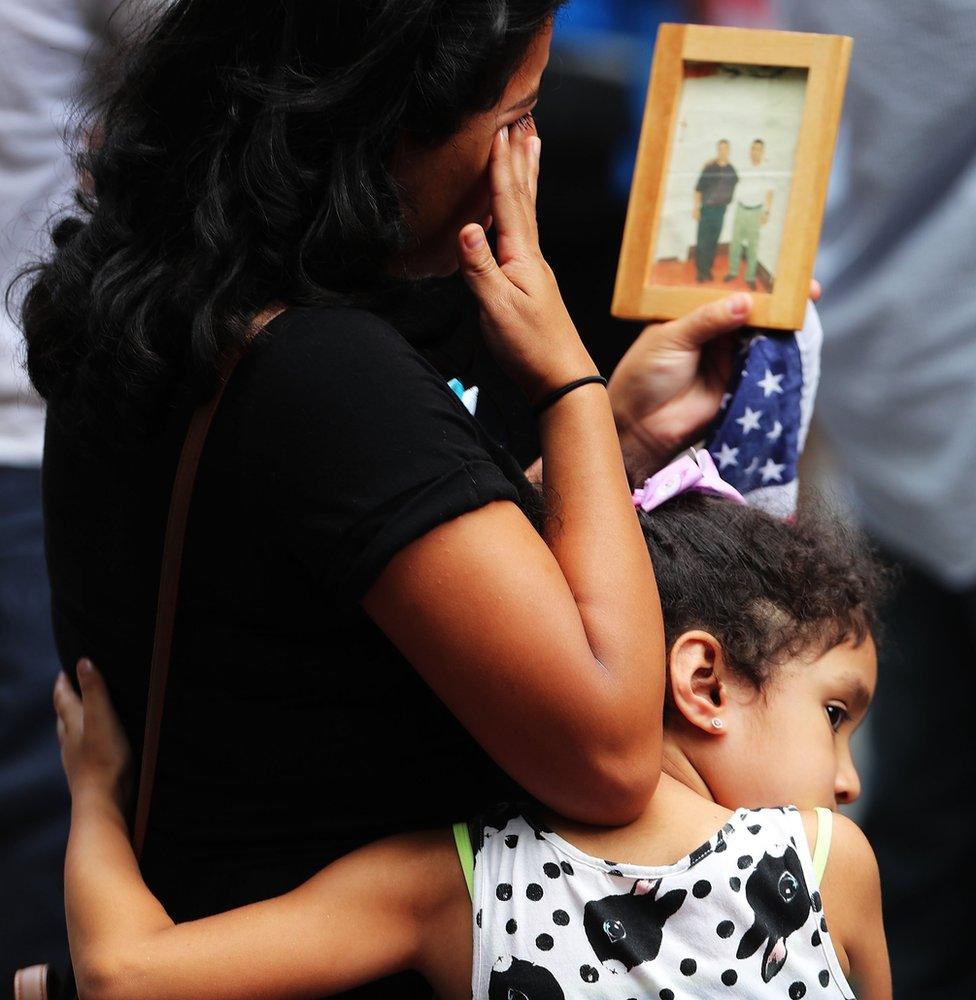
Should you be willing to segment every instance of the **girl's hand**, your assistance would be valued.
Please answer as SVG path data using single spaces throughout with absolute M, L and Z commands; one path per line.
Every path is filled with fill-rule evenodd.
M 59 676 L 54 689 L 54 705 L 57 715 L 57 729 L 62 761 L 72 798 L 90 793 L 111 798 L 123 810 L 128 798 L 131 784 L 131 749 L 118 717 L 111 703 L 103 678 L 89 660 L 83 659 L 78 662 L 77 674 L 81 693 L 79 698 L 63 671 Z
M 718 411 L 730 377 L 740 328 L 746 323 L 751 305 L 751 296 L 741 293 L 703 306 L 679 319 L 646 327 L 624 355 L 610 379 L 609 390 L 615 418 L 632 484 L 662 467 L 678 451 L 697 440 Z M 819 282 L 812 282 L 811 297 L 815 302 L 821 295 Z
M 493 257 L 481 225 L 466 225 L 459 234 L 458 255 L 462 273 L 481 306 L 481 323 L 485 338 L 500 364 L 532 402 L 569 382 L 597 372 L 566 309 L 555 278 L 540 251 L 536 218 L 536 198 L 541 146 L 530 115 L 513 127 L 500 129 L 493 142 L 489 164 L 491 212 L 496 227 L 498 260 Z

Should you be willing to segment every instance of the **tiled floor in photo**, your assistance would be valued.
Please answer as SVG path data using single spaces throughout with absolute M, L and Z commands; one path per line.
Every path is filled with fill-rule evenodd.
M 651 283 L 667 285 L 697 285 L 694 257 L 688 260 L 669 260 L 657 262 L 652 269 Z M 726 251 L 720 250 L 716 255 L 712 270 L 714 280 L 701 283 L 700 288 L 719 288 L 731 292 L 749 289 L 744 278 L 745 268 L 745 260 L 741 261 L 737 278 L 728 282 L 722 281 L 728 269 L 728 256 Z M 772 292 L 771 285 L 760 271 L 757 275 L 757 292 Z

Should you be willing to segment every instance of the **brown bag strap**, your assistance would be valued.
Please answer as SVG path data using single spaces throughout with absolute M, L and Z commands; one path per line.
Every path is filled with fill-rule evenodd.
M 194 410 L 181 452 L 172 489 L 163 547 L 148 695 L 146 717 L 133 836 L 133 845 L 137 859 L 141 854 L 145 841 L 154 782 L 173 635 L 184 544 L 190 504 L 199 463 L 210 427 L 228 382 L 243 354 L 243 350 L 229 358 L 222 368 L 214 396 Z M 18 969 L 14 978 L 14 1000 L 52 1000 L 58 989 L 57 978 L 47 964 Z M 284 310 L 285 306 L 274 306 L 265 310 L 254 319 L 248 334 L 248 342 Z
M 180 456 L 173 485 L 164 539 L 149 682 L 147 706 L 136 810 L 133 829 L 133 847 L 138 859 L 141 855 L 146 836 L 157 762 L 161 727 L 172 645 L 184 544 L 190 504 L 199 464 L 210 427 L 229 380 L 243 355 L 242 351 L 229 358 L 224 366 L 214 395 L 194 411 Z M 249 332 L 249 340 L 282 312 L 283 306 L 268 308 L 256 318 Z

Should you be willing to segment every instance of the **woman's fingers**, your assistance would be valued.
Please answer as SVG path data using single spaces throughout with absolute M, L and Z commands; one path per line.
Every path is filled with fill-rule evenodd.
M 464 278 L 481 304 L 481 325 L 487 343 L 495 357 L 530 400 L 541 398 L 546 392 L 595 369 L 566 310 L 552 271 L 540 253 L 535 217 L 534 188 L 538 149 L 533 125 L 527 120 L 524 125 L 498 131 L 493 142 L 489 163 L 491 210 L 498 239 L 494 258 L 487 244 L 482 227 L 473 223 L 463 227 L 458 238 L 458 258 Z
M 698 349 L 722 334 L 734 331 L 745 324 L 752 306 L 752 296 L 743 292 L 699 307 L 681 318 L 650 327 L 656 339 L 661 341 L 670 340 L 674 346 L 686 349 Z M 823 290 L 818 280 L 813 279 L 810 288 L 810 297 L 815 303 L 820 297 Z
M 536 218 L 535 211 L 535 194 L 538 171 L 538 146 L 540 142 L 533 117 L 529 112 L 516 123 L 516 127 L 510 131 L 510 143 L 512 151 L 514 171 L 520 190 L 524 190 L 529 197 L 527 206 L 530 220 L 534 223 Z
M 489 160 L 489 176 L 490 208 L 494 223 L 500 261 L 504 261 L 518 252 L 524 223 L 517 193 L 511 153 L 510 129 L 506 126 L 499 130 L 493 142 Z
M 737 293 L 731 297 L 702 305 L 681 318 L 653 327 L 655 339 L 661 342 L 669 341 L 674 348 L 686 350 L 697 350 L 721 334 L 737 329 L 745 323 L 752 306 L 752 297 L 747 293 Z
M 510 290 L 508 280 L 499 269 L 486 238 L 484 230 L 477 224 L 469 224 L 461 230 L 458 240 L 458 258 L 462 274 L 469 287 L 478 299 L 481 307 L 491 314 L 501 303 Z
M 538 183 L 540 169 L 541 149 L 542 141 L 537 135 L 529 136 L 528 142 L 530 153 L 529 157 L 528 174 L 528 179 L 530 194 L 534 205 L 537 199 Z
M 531 256 L 539 247 L 535 229 L 534 208 L 529 191 L 527 158 L 525 154 L 525 135 L 513 136 L 519 129 L 509 130 L 506 126 L 496 134 L 489 163 L 491 210 L 496 231 L 499 264 L 503 266 L 512 260 Z
M 523 117 L 507 130 L 509 141 L 508 146 L 513 176 L 516 188 L 516 193 L 520 195 L 527 193 L 527 159 L 525 118 Z
M 534 247 L 538 246 L 538 229 L 536 207 L 536 196 L 539 161 L 537 147 L 540 142 L 536 130 L 535 121 L 531 114 L 525 114 L 510 132 L 510 144 L 517 191 L 521 197 L 528 235 L 531 239 Z

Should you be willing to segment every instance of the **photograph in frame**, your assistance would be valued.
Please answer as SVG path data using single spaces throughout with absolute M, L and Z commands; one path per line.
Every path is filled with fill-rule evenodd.
M 846 37 L 688 25 L 662 25 L 659 34 L 613 303 L 613 315 L 634 319 L 669 319 L 735 291 L 750 291 L 755 298 L 750 323 L 778 329 L 795 329 L 802 323 L 822 217 L 852 42 Z

